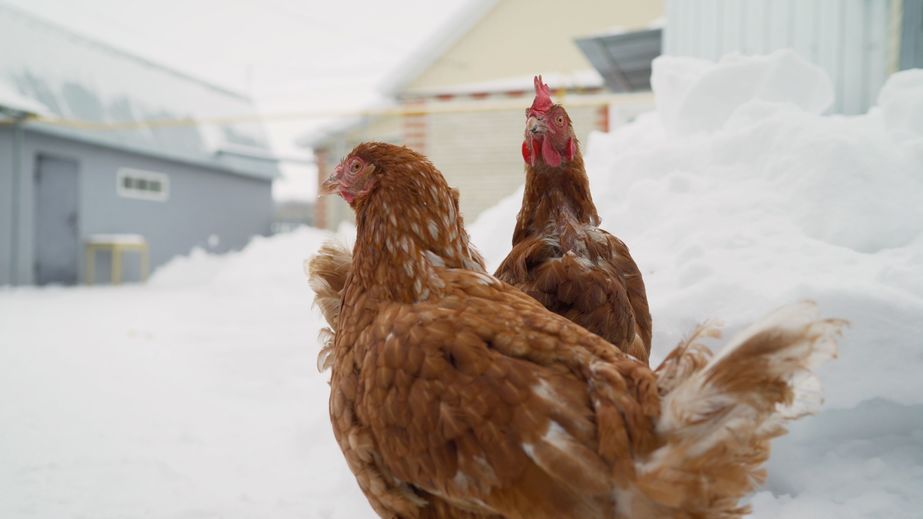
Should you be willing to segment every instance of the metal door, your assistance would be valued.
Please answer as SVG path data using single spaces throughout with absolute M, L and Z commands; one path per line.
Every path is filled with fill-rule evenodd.
M 38 156 L 36 164 L 35 177 L 35 282 L 40 285 L 53 283 L 62 284 L 75 284 L 78 279 L 79 240 L 78 235 L 78 208 L 79 176 L 78 165 L 76 161 L 47 156 Z

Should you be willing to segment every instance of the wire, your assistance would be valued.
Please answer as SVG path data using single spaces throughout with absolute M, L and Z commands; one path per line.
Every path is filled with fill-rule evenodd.
M 26 118 L 25 122 L 93 131 L 111 131 L 153 128 L 173 128 L 208 125 L 224 125 L 246 123 L 268 123 L 331 118 L 387 116 L 418 116 L 440 114 L 485 112 L 498 111 L 519 111 L 523 109 L 522 99 L 510 99 L 508 100 L 493 100 L 440 102 L 368 109 L 364 110 L 325 110 L 280 112 L 264 114 L 259 113 L 197 118 L 150 119 L 145 120 L 105 122 L 37 115 Z M 637 93 L 577 95 L 568 96 L 567 107 L 606 106 L 649 106 L 654 102 L 651 92 L 639 92 Z M 5 120 L 0 122 L 2 126 L 13 125 L 13 121 Z

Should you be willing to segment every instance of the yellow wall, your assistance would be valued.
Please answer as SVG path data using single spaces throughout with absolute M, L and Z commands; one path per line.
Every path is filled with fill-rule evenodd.
M 500 0 L 489 12 L 401 93 L 430 92 L 445 87 L 544 73 L 565 74 L 593 69 L 574 42 L 575 38 L 605 32 L 616 27 L 629 30 L 645 28 L 663 15 L 663 0 Z
M 434 97 L 420 94 L 463 85 L 531 76 L 536 73 L 566 75 L 592 69 L 574 42 L 574 38 L 607 32 L 615 28 L 634 30 L 648 27 L 663 14 L 663 0 L 572 0 L 567 2 L 547 0 L 500 0 L 475 25 L 415 80 L 397 94 L 402 97 L 416 98 L 424 110 L 457 103 L 471 103 L 473 99 L 464 95 L 451 101 L 440 101 Z M 446 176 L 449 184 L 460 189 L 462 213 L 470 223 L 483 211 L 517 189 L 524 179 L 521 145 L 525 121 L 523 111 L 532 101 L 531 91 L 525 91 L 517 108 L 511 110 L 432 113 L 423 115 L 373 117 L 369 125 L 354 129 L 325 146 L 328 151 L 325 167 L 332 168 L 344 153 L 360 142 L 370 140 L 384 140 L 414 147 L 429 157 Z M 584 144 L 590 132 L 600 128 L 600 107 L 568 105 L 579 95 L 573 91 L 563 99 L 555 92 L 555 101 L 562 101 L 573 119 L 578 138 Z M 328 228 L 335 228 L 339 221 L 352 219 L 349 208 L 334 197 L 328 197 L 317 206 Z M 483 101 L 509 99 L 505 93 L 498 92 Z M 413 124 L 414 134 L 421 136 L 408 138 L 408 122 Z
M 440 114 L 431 114 L 426 117 L 426 145 L 423 151 L 442 172 L 450 185 L 459 189 L 461 211 L 467 222 L 472 223 L 479 214 L 516 190 L 524 181 L 524 163 L 521 152 L 525 123 L 524 110 L 532 101 L 532 96 L 522 96 L 522 107 L 511 110 Z M 574 107 L 567 109 L 582 147 L 591 131 L 600 129 L 600 107 Z

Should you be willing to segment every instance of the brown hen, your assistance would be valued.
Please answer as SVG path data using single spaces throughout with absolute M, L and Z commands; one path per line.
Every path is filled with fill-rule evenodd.
M 352 150 L 323 188 L 340 194 L 356 211 L 357 233 L 350 270 L 342 277 L 343 287 L 321 287 L 342 300 L 336 318 L 336 335 L 330 347 L 331 384 L 330 415 L 336 438 L 369 503 L 382 517 L 635 518 L 739 517 L 746 511 L 737 500 L 760 484 L 769 439 L 784 432 L 785 422 L 810 410 L 818 391 L 809 369 L 819 360 L 832 355 L 840 321 L 818 319 L 809 302 L 785 308 L 738 335 L 721 355 L 713 357 L 696 339 L 715 333 L 705 326 L 675 350 L 656 373 L 610 345 L 607 341 L 541 306 L 535 299 L 485 273 L 482 261 L 470 245 L 453 194 L 440 173 L 425 158 L 409 149 L 371 142 Z
M 600 219 L 592 199 L 583 160 L 570 118 L 563 107 L 552 102 L 549 89 L 537 75 L 534 80 L 536 95 L 532 105 L 526 112 L 526 130 L 522 150 L 526 166 L 526 181 L 522 204 L 513 236 L 513 248 L 495 273 L 498 278 L 513 285 L 536 299 L 546 307 L 606 339 L 637 358 L 647 363 L 651 346 L 652 324 L 642 275 L 623 241 L 599 228 Z

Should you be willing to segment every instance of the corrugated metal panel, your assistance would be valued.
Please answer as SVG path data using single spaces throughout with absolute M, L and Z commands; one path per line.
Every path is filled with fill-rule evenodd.
M 668 0 L 666 7 L 667 23 L 664 34 L 664 53 L 670 55 L 691 56 L 714 60 L 727 53 L 764 54 L 782 48 L 793 48 L 801 55 L 825 69 L 833 80 L 836 98 L 833 111 L 850 114 L 861 113 L 874 103 L 877 93 L 891 71 L 894 51 L 888 43 L 895 28 L 892 12 L 904 12 L 904 21 L 901 42 L 901 67 L 922 66 L 918 61 L 923 60 L 923 0 Z
M 901 69 L 916 68 L 923 68 L 923 0 L 903 0 L 902 35 L 900 42 L 900 54 L 899 61 Z
M 626 33 L 580 38 L 576 40 L 577 45 L 603 78 L 608 88 L 615 92 L 650 91 L 651 61 L 661 54 L 662 34 L 660 28 Z
M 863 70 L 876 71 L 882 71 L 881 78 L 863 73 L 862 81 L 862 98 L 866 100 L 868 104 L 874 104 L 883 82 L 892 71 L 887 59 L 890 53 L 888 46 L 889 25 L 891 21 L 889 1 L 865 0 L 865 14 L 867 31 L 864 52 L 864 63 Z

